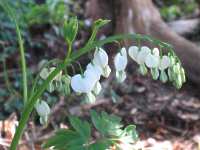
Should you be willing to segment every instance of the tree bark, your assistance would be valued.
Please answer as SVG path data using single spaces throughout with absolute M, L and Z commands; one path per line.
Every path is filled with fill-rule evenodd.
M 200 84 L 200 48 L 191 42 L 182 37 L 176 33 L 172 30 L 170 28 L 162 19 L 159 12 L 151 0 L 89 0 L 87 6 L 87 16 L 93 18 L 91 19 L 106 18 L 113 20 L 112 26 L 109 31 L 113 31 L 113 33 L 137 33 L 150 35 L 163 41 L 169 43 L 173 45 L 176 53 L 180 58 L 186 70 L 187 77 L 196 83 Z M 128 41 L 124 44 L 128 45 L 133 44 Z

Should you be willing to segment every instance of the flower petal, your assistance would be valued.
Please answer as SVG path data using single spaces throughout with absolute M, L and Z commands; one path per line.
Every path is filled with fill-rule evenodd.
M 142 47 L 141 48 L 141 49 L 138 54 L 137 57 L 137 63 L 140 64 L 144 63 L 146 58 L 149 53 L 151 53 L 151 51 L 148 47 L 144 46 Z
M 139 51 L 139 48 L 136 46 L 133 46 L 129 47 L 128 53 L 131 58 L 135 61 L 137 60 L 137 56 Z
M 160 62 L 160 64 L 159 69 L 162 70 L 163 70 L 169 67 L 171 63 L 170 60 L 171 59 L 167 56 L 163 56 Z
M 124 47 L 123 49 L 122 47 L 121 52 L 117 53 L 117 54 L 114 59 L 114 64 L 117 71 L 121 71 L 125 69 L 127 65 L 128 62 L 127 57 L 126 49 Z
M 159 63 L 159 59 L 160 61 L 159 57 L 156 56 L 151 54 L 152 53 L 148 54 L 145 60 L 145 62 L 146 66 L 150 68 L 154 68 L 158 67 Z
M 106 52 L 106 51 L 101 48 L 98 48 L 95 50 L 93 62 L 97 65 L 101 67 L 102 68 L 104 68 L 108 63 L 108 56 Z

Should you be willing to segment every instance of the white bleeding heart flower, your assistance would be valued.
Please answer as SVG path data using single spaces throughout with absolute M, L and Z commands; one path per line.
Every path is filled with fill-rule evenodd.
M 153 54 L 154 55 L 158 57 L 160 56 L 159 53 L 159 49 L 157 48 L 155 48 L 152 50 Z
M 97 65 L 90 63 L 89 63 L 86 68 L 86 70 L 92 70 L 90 71 L 94 72 L 94 74 L 99 81 L 101 74 L 102 76 L 103 71 L 101 67 Z
M 90 93 L 87 93 L 85 98 L 85 102 L 91 104 L 95 103 L 96 99 L 96 97 L 91 93 L 93 92 L 88 92 Z
M 92 88 L 93 89 L 95 82 L 90 80 L 88 77 L 80 75 L 81 74 L 76 74 L 78 75 L 74 75 L 71 79 L 71 86 L 74 91 L 78 93 L 87 93 L 91 92 Z
M 107 64 L 108 66 L 108 56 L 106 52 L 106 51 L 101 48 L 96 48 L 94 55 L 94 59 L 93 60 L 94 64 L 100 66 L 102 68 L 104 68 Z
M 129 56 L 135 61 L 137 61 L 137 57 L 139 50 L 140 49 L 136 46 L 131 46 L 130 48 L 129 46 L 128 52 Z
M 171 59 L 167 56 L 163 56 L 160 61 L 159 69 L 162 70 L 163 70 L 169 67 L 171 63 L 170 60 Z
M 40 73 L 40 77 L 45 80 L 45 78 L 46 80 L 49 74 L 49 70 L 47 68 L 43 68 Z
M 90 82 L 94 84 L 99 80 L 100 80 L 100 74 L 97 73 L 96 70 L 92 69 L 86 69 L 84 73 L 85 80 L 86 79 L 90 81 Z
M 121 83 L 126 79 L 126 72 L 124 71 L 116 71 L 116 77 L 118 82 Z
M 42 101 L 37 102 L 35 106 L 35 108 L 39 116 L 42 117 L 48 116 L 50 114 L 50 110 L 49 106 L 45 101 L 41 100 Z
M 125 70 L 125 69 L 127 65 L 128 60 L 127 59 L 127 53 L 125 48 L 122 48 L 120 52 L 118 53 L 117 54 L 114 59 L 114 64 L 117 71 L 120 71 Z
M 111 72 L 111 69 L 108 65 L 104 67 L 103 70 L 102 76 L 105 76 L 103 77 L 108 78 Z
M 95 84 L 93 91 L 94 94 L 97 95 L 101 92 L 102 88 L 102 87 L 99 81 Z
M 143 64 L 144 63 L 146 58 L 149 53 L 151 53 L 151 51 L 148 47 L 144 46 L 140 48 L 142 49 L 138 52 L 137 59 L 137 63 L 139 64 Z
M 160 61 L 160 57 L 157 56 L 150 53 L 149 53 L 146 58 L 145 61 L 146 66 L 150 68 L 154 68 L 158 67 Z

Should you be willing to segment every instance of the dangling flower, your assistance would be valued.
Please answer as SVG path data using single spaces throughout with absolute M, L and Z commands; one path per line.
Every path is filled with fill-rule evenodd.
M 50 110 L 49 106 L 45 101 L 41 100 L 42 101 L 37 102 L 35 106 L 37 112 L 40 117 L 48 116 L 50 114 Z
M 125 70 L 125 69 L 127 65 L 127 53 L 125 48 L 122 48 L 120 52 L 118 53 L 117 54 L 114 59 L 114 62 L 115 68 L 118 72 L 119 71 Z
M 164 70 L 170 66 L 171 62 L 170 63 L 170 58 L 167 56 L 163 56 L 160 61 L 159 69 L 162 70 Z
M 127 58 L 127 53 L 125 48 L 122 48 L 120 52 L 118 53 L 117 54 L 114 59 L 114 63 L 116 71 L 116 77 L 119 83 L 120 81 L 120 83 L 123 82 L 126 78 L 126 72 L 124 71 L 126 67 L 128 62 L 126 61 L 128 61 Z
M 92 91 L 94 85 L 93 81 L 90 81 L 88 77 L 85 76 L 80 74 L 78 74 L 74 75 L 71 79 L 71 86 L 74 91 L 78 93 L 86 93 L 91 92 L 91 89 Z
M 131 46 L 130 48 L 129 46 L 128 52 L 129 56 L 135 61 L 137 62 L 137 57 L 139 50 L 140 49 L 136 46 Z
M 108 65 L 108 56 L 106 52 L 106 51 L 101 48 L 96 48 L 94 55 L 94 59 L 93 60 L 94 64 L 95 64 L 101 67 L 102 68 L 103 68 Z
M 142 49 L 139 51 L 136 59 L 137 59 L 137 63 L 139 64 L 143 64 L 144 63 L 147 56 L 147 55 L 151 53 L 151 51 L 148 47 L 144 46 L 140 48 Z
M 149 53 L 146 58 L 145 61 L 146 66 L 150 68 L 157 68 L 159 64 L 160 58 L 157 56 L 150 53 Z
M 101 67 L 97 65 L 90 63 L 89 63 L 86 68 L 86 70 L 88 70 L 92 71 L 96 79 L 100 80 L 100 76 L 102 75 L 103 71 Z

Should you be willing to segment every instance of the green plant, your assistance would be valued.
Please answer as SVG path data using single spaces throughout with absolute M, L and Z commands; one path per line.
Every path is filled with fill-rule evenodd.
M 138 136 L 136 131 L 136 127 L 133 125 L 129 125 L 123 129 L 123 125 L 121 124 L 121 120 L 119 117 L 112 115 L 108 115 L 107 113 L 103 112 L 100 114 L 92 110 L 90 113 L 92 121 L 92 123 L 97 131 L 100 133 L 100 137 L 96 139 L 93 139 L 91 135 L 92 130 L 91 125 L 91 124 L 86 121 L 82 121 L 77 117 L 73 116 L 69 117 L 70 123 L 72 126 L 74 130 L 64 129 L 58 130 L 54 136 L 48 140 L 46 144 L 44 144 L 43 148 L 48 148 L 52 147 L 55 149 L 63 150 L 66 149 L 73 150 L 77 149 L 88 150 L 103 150 L 108 149 L 112 147 L 117 149 L 121 149 L 123 147 L 127 149 L 131 149 L 134 148 L 134 143 L 138 140 Z
M 138 64 L 140 73 L 146 75 L 148 70 L 150 69 L 153 79 L 159 79 L 163 82 L 171 81 L 179 89 L 185 81 L 185 73 L 180 61 L 174 52 L 172 46 L 148 36 L 137 34 L 125 34 L 112 36 L 102 40 L 96 40 L 96 35 L 99 29 L 110 21 L 100 19 L 94 22 L 91 36 L 85 46 L 76 51 L 72 51 L 72 45 L 78 32 L 78 21 L 76 17 L 74 17 L 64 23 L 64 25 L 62 29 L 65 40 L 68 47 L 64 60 L 55 59 L 48 62 L 43 65 L 40 72 L 36 77 L 32 86 L 32 88 L 24 86 L 24 93 L 28 90 L 28 97 L 25 102 L 20 121 L 10 147 L 11 150 L 16 150 L 17 146 L 30 115 L 35 107 L 40 118 L 40 122 L 44 124 L 47 122 L 50 111 L 50 109 L 47 103 L 41 99 L 43 93 L 47 88 L 50 92 L 57 90 L 60 92 L 71 86 L 74 92 L 85 95 L 88 102 L 92 103 L 95 102 L 95 96 L 98 95 L 101 89 L 101 85 L 99 81 L 102 76 L 106 78 L 110 75 L 111 69 L 108 65 L 109 58 L 105 50 L 100 47 L 108 43 L 119 42 L 122 40 L 127 39 L 138 41 L 138 46 L 131 46 L 129 49 L 127 54 L 126 48 L 121 48 L 116 55 L 114 59 L 114 63 L 116 72 L 116 77 L 118 82 L 123 82 L 126 78 L 126 74 L 125 70 L 128 62 L 128 55 Z M 123 149 L 120 146 L 121 142 L 128 144 L 133 144 L 137 138 L 135 126 L 131 125 L 123 129 L 119 118 L 113 115 L 109 115 L 103 111 L 100 115 L 94 111 L 91 112 L 92 123 L 102 136 L 101 138 L 91 142 L 91 126 L 88 122 L 79 120 L 77 117 L 70 117 L 70 122 L 74 130 L 61 130 L 52 138 L 48 141 L 45 147 L 53 146 L 58 149 L 62 149 L 66 144 L 71 146 L 65 148 L 73 150 L 78 149 L 97 149 L 97 147 L 103 150 L 108 148 L 111 146 L 117 146 L 117 149 Z M 90 52 L 96 48 L 93 60 L 88 64 L 85 71 L 80 67 L 80 74 L 70 76 L 67 69 L 70 65 L 79 60 L 80 57 Z M 155 45 L 160 48 L 151 49 L 145 46 L 140 46 L 140 41 L 147 41 Z M 11 18 L 15 21 L 16 31 L 20 36 L 20 32 L 15 17 L 8 7 L 5 8 L 10 11 L 7 13 L 11 14 Z M 167 55 L 164 55 L 163 50 L 164 49 L 168 50 Z M 25 64 L 25 59 L 22 54 L 21 60 Z M 19 42 L 22 43 L 22 38 L 18 35 Z M 66 94 L 70 94 L 71 90 L 67 90 Z M 22 69 L 23 75 L 26 76 L 23 72 L 27 70 Z M 60 142 L 56 143 L 58 139 Z M 72 142 L 71 139 L 75 139 Z

